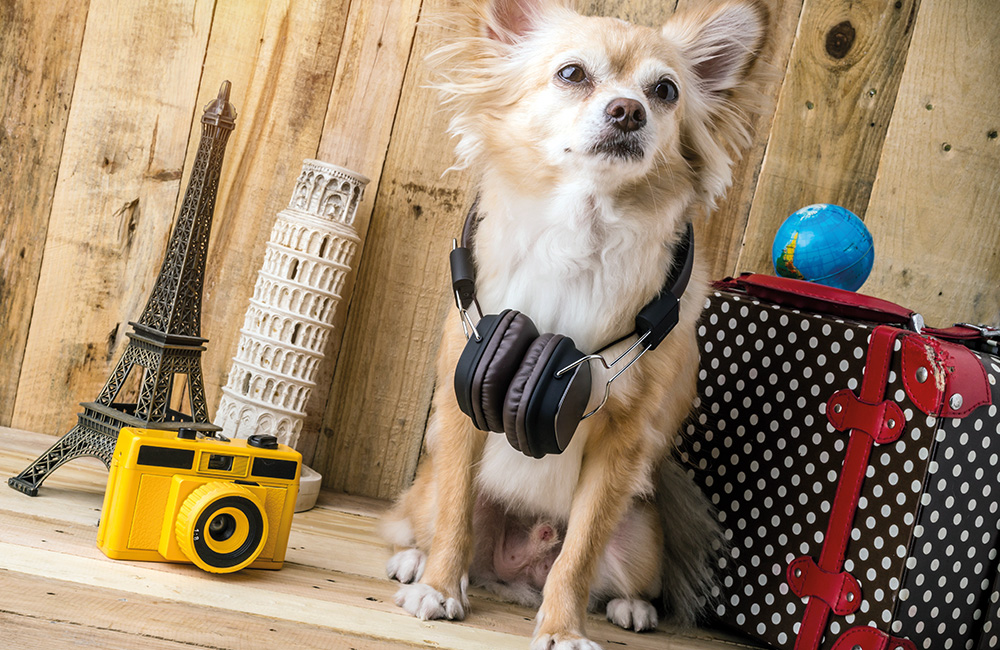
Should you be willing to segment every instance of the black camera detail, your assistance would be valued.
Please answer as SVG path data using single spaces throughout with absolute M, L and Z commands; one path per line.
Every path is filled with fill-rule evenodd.
M 267 449 L 278 449 L 278 441 L 276 436 L 265 434 L 255 434 L 248 437 L 247 444 L 252 447 Z
M 251 474 L 257 477 L 290 480 L 294 480 L 299 465 L 293 461 L 260 457 L 254 457 Z
M 219 568 L 233 567 L 245 561 L 257 551 L 265 531 L 262 513 L 252 502 L 242 496 L 231 496 L 220 499 L 208 507 L 198 519 L 194 533 L 193 544 L 194 550 L 202 560 L 211 566 Z M 240 511 L 247 518 L 247 529 L 241 532 L 244 536 L 241 544 L 231 552 L 220 553 L 213 550 L 205 539 L 205 533 L 217 542 L 224 541 L 240 530 L 231 514 L 219 513 L 226 508 L 232 508 Z
M 191 470 L 194 461 L 195 453 L 193 449 L 181 449 L 148 445 L 142 445 L 139 450 L 136 461 L 138 465 L 173 468 Z

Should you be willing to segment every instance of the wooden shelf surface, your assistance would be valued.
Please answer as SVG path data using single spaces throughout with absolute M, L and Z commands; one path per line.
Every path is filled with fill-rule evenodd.
M 280 647 L 301 649 L 433 647 L 467 650 L 529 647 L 534 611 L 494 600 L 480 590 L 472 590 L 472 613 L 462 622 L 418 621 L 393 604 L 396 584 L 385 577 L 384 565 L 390 551 L 375 534 L 376 520 L 386 503 L 323 491 L 316 508 L 294 517 L 285 566 L 281 571 L 248 570 L 228 575 L 207 574 L 192 565 L 110 560 L 96 547 L 96 537 L 107 473 L 99 460 L 85 457 L 60 467 L 44 482 L 35 499 L 4 486 L 0 491 L 0 624 L 11 647 L 180 649 L 184 648 L 247 649 Z M 637 634 L 619 629 L 594 614 L 588 624 L 590 637 L 608 648 L 672 650 L 720 650 L 752 647 L 714 631 L 676 629 L 662 623 L 656 632 Z M 0 474 L 5 478 L 21 471 L 54 441 L 53 437 L 0 427 Z

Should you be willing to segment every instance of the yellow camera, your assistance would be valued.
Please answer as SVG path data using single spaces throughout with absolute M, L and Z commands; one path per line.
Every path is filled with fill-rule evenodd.
M 189 562 L 212 573 L 230 573 L 246 567 L 280 569 L 283 563 L 300 480 L 301 455 L 272 436 L 256 435 L 246 440 L 204 436 L 190 428 L 177 431 L 124 428 L 120 431 L 113 456 L 98 534 L 98 547 L 112 559 Z

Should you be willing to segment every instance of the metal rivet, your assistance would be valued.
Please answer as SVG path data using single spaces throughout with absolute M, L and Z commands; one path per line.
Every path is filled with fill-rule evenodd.
M 848 592 L 846 596 L 846 600 L 849 602 L 853 602 L 855 598 L 855 594 L 852 592 Z
M 916 378 L 919 383 L 924 383 L 928 378 L 928 371 L 926 367 L 921 367 L 916 370 Z
M 838 403 L 834 405 L 834 412 L 839 414 L 840 413 L 841 413 L 843 409 L 842 405 Z
M 963 398 L 961 394 L 955 392 L 950 398 L 949 403 L 950 407 L 954 410 L 960 409 L 963 403 Z
M 895 420 L 890 418 L 887 422 L 887 425 L 889 429 L 893 429 L 897 426 Z
M 852 650 L 863 650 L 862 646 L 858 644 L 859 645 L 854 645 L 852 648 Z
M 800 578 L 802 575 L 802 570 L 797 568 L 797 569 L 794 570 L 794 574 L 796 578 Z

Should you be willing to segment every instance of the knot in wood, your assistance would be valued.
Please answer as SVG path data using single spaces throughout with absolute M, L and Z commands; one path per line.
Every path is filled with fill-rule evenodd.
M 835 59 L 843 59 L 849 52 L 855 40 L 856 32 L 850 21 L 843 21 L 829 30 L 826 36 L 825 46 L 828 54 Z

